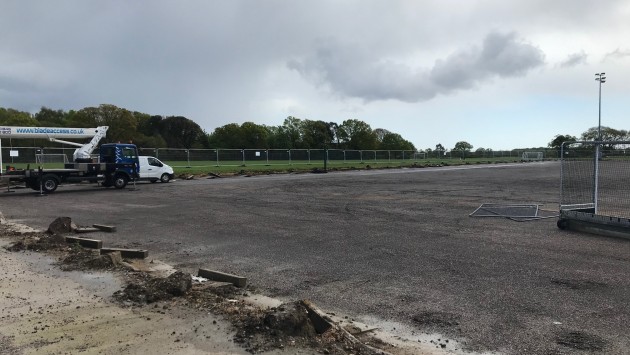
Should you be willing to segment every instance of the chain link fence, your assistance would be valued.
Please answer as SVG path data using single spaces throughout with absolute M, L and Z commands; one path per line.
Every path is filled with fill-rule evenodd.
M 630 219 L 630 141 L 620 141 L 618 142 L 579 142 L 565 146 L 562 153 L 563 157 L 561 167 L 561 198 L 560 207 L 561 211 L 576 211 L 598 216 L 606 216 Z
M 184 149 L 162 148 L 139 148 L 139 153 L 143 155 L 154 156 L 174 167 L 234 166 L 271 165 L 318 164 L 324 161 L 341 164 L 390 164 L 398 162 L 402 164 L 426 160 L 440 160 L 484 159 L 493 160 L 499 159 L 512 160 L 520 160 L 523 153 L 529 150 L 517 149 L 509 151 L 492 151 L 488 150 L 467 152 L 459 151 L 438 151 L 366 150 L 318 149 Z M 49 156 L 57 155 L 56 160 L 62 153 L 67 156 L 68 161 L 72 161 L 72 157 L 75 147 L 43 147 L 7 146 L 3 145 L 0 152 L 3 165 L 20 164 L 37 164 L 42 155 Z M 536 149 L 542 151 L 545 159 L 557 159 L 560 154 L 557 150 L 551 149 L 544 150 Z M 98 157 L 98 148 L 93 154 Z

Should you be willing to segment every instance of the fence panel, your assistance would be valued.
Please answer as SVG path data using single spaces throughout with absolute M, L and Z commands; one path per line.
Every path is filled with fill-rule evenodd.
M 398 162 L 402 164 L 414 162 L 421 160 L 470 159 L 521 159 L 523 151 L 543 151 L 545 159 L 554 159 L 562 155 L 555 149 L 517 149 L 510 151 L 495 151 L 489 150 L 468 152 L 454 151 L 433 151 L 429 152 L 405 150 L 375 150 L 309 149 L 186 149 L 164 148 L 139 148 L 139 155 L 155 156 L 166 163 L 175 167 L 237 166 L 259 165 L 321 164 L 325 159 L 332 164 L 390 164 Z M 2 163 L 9 164 L 36 164 L 38 154 L 66 154 L 68 161 L 72 161 L 72 155 L 76 147 L 10 147 L 2 146 Z M 582 152 L 578 149 L 570 152 L 570 154 L 591 154 L 587 151 Z M 97 148 L 94 156 L 98 155 Z

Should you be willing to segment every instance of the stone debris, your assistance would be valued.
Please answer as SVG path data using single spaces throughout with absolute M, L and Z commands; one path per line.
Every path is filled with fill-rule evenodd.
M 77 229 L 76 225 L 72 223 L 71 217 L 58 217 L 50 224 L 47 230 L 47 233 L 55 235 L 61 235 L 68 234 L 73 232 Z

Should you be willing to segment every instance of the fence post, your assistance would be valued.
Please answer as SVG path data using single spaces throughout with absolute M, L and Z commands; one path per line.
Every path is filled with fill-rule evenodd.
M 291 151 L 289 148 L 288 153 L 289 161 L 289 165 L 292 165 L 291 156 Z
M 343 150 L 343 162 L 345 165 L 346 161 L 346 152 L 347 151 Z
M 308 161 L 308 165 L 312 164 L 311 163 L 310 149 L 307 150 Z
M 219 167 L 220 166 L 219 163 L 219 150 L 217 149 L 215 149 L 216 155 L 216 159 L 217 165 L 215 166 Z
M 242 154 L 242 166 L 245 166 L 245 156 L 244 149 L 241 150 Z
M 267 148 L 266 153 L 266 157 L 267 165 L 269 165 L 269 151 Z
M 190 168 L 190 156 L 189 152 L 190 153 L 188 149 L 186 150 L 187 156 L 187 164 L 188 162 L 187 168 Z
M 360 151 L 360 161 L 362 164 L 363 161 L 362 156 L 362 152 L 360 149 L 359 153 Z

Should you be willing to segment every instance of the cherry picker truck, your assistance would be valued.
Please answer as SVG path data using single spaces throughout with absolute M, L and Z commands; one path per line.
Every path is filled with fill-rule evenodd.
M 99 142 L 106 134 L 108 126 L 93 128 L 32 127 L 22 127 L 0 126 L 0 143 L 3 138 L 43 138 L 55 142 L 73 145 L 78 147 L 73 154 L 73 163 L 64 163 L 64 168 L 58 169 L 40 168 L 32 169 L 29 164 L 26 169 L 16 169 L 9 166 L 3 174 L 0 168 L 0 178 L 9 182 L 22 182 L 27 187 L 49 193 L 54 192 L 60 184 L 67 183 L 87 182 L 98 183 L 105 187 L 124 188 L 129 181 L 133 181 L 139 178 L 139 161 L 137 147 L 133 144 L 123 144 L 119 143 L 101 144 L 98 158 L 93 158 L 91 154 L 97 147 Z M 59 138 L 71 139 L 82 138 L 91 138 L 90 142 L 83 144 L 63 140 Z M 0 167 L 2 163 L 0 155 Z

